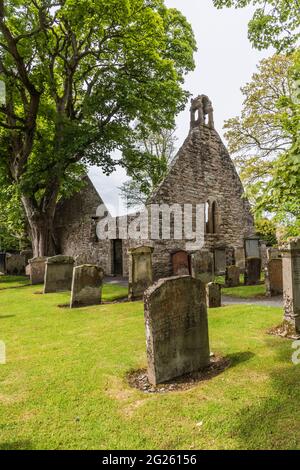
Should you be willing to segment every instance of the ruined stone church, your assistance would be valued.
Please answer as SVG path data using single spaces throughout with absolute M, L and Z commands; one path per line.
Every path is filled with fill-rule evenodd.
M 172 162 L 166 177 L 151 196 L 147 204 L 166 204 L 170 205 L 200 204 L 205 205 L 205 217 L 203 225 L 204 250 L 209 250 L 214 256 L 215 272 L 224 272 L 226 265 L 234 264 L 236 254 L 244 248 L 244 239 L 254 235 L 255 231 L 249 203 L 245 196 L 242 184 L 228 152 L 214 126 L 213 108 L 208 96 L 202 95 L 192 100 L 190 129 L 188 137 Z M 153 264 L 154 280 L 172 275 L 172 254 L 179 250 L 186 250 L 187 242 L 192 240 L 171 238 L 167 240 L 159 239 L 132 240 L 119 238 L 117 229 L 114 239 L 99 240 L 96 233 L 96 227 L 99 219 L 96 214 L 97 208 L 104 203 L 90 180 L 86 178 L 85 188 L 71 198 L 60 203 L 57 210 L 55 222 L 56 236 L 60 252 L 66 255 L 83 257 L 84 262 L 100 264 L 108 275 L 128 276 L 128 248 L 145 244 L 153 246 Z M 118 218 L 116 222 L 118 227 L 122 218 Z M 135 217 L 131 214 L 130 219 Z

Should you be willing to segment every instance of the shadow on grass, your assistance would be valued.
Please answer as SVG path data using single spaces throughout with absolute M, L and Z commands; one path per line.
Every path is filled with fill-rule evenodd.
M 3 319 L 11 318 L 17 316 L 15 315 L 3 315 L 5 316 L 0 316 L 0 320 Z
M 253 352 L 249 351 L 243 351 L 245 352 L 240 352 L 229 354 L 225 357 L 229 358 L 231 363 L 230 367 L 232 368 L 244 362 L 248 361 L 254 357 L 255 357 L 255 354 Z
M 0 451 L 5 450 L 33 450 L 33 447 L 31 441 L 27 441 L 23 440 L 25 441 L 6 442 L 2 443 L 0 441 Z

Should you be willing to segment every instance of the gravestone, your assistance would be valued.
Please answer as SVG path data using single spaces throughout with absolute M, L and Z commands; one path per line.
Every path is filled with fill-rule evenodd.
M 214 275 L 214 263 L 213 254 L 207 250 L 201 250 L 191 255 L 191 268 L 193 277 L 200 280 L 206 284 L 213 281 Z
M 20 254 L 13 254 L 7 253 L 6 256 L 6 274 L 11 275 L 21 275 L 25 273 L 25 257 Z
M 30 259 L 32 259 L 33 255 L 32 250 L 28 249 L 26 250 L 22 250 L 20 254 L 24 257 L 25 261 L 25 268 L 28 264 Z
M 240 285 L 240 268 L 236 266 L 229 266 L 226 268 L 225 281 L 226 287 L 236 287 Z
M 245 275 L 245 285 L 255 285 L 259 283 L 261 278 L 261 259 L 259 258 L 247 258 L 246 260 Z
M 152 254 L 154 250 L 151 246 L 142 246 L 141 247 L 133 248 L 128 250 L 129 256 L 129 291 L 128 296 L 129 300 L 132 300 L 142 298 L 145 290 L 153 283 L 152 260 Z
M 245 251 L 244 247 L 239 247 L 235 249 L 235 258 L 236 266 L 239 267 L 241 272 L 244 272 L 245 268 Z
M 207 304 L 208 308 L 216 308 L 221 307 L 221 286 L 220 284 L 211 282 L 206 285 Z
M 6 272 L 6 253 L 0 253 L 0 272 L 1 274 L 5 274 Z
M 191 268 L 190 267 L 190 259 L 189 255 L 186 251 L 182 250 L 180 250 L 171 254 L 172 260 L 173 276 L 179 276 L 190 275 Z
M 74 266 L 79 267 L 77 266 L 81 266 L 93 264 L 91 261 L 90 256 L 84 253 L 80 253 L 74 257 Z
M 244 241 L 245 253 L 245 257 L 248 258 L 259 258 L 261 257 L 260 248 L 260 241 L 259 237 L 255 236 L 247 238 Z
M 200 281 L 189 276 L 162 279 L 148 289 L 144 294 L 145 312 L 145 321 L 147 345 L 148 377 L 151 384 L 156 385 L 190 372 L 196 371 L 208 365 L 210 360 L 205 284 Z
M 281 259 L 282 257 L 281 250 L 280 252 L 279 248 L 269 247 L 271 248 L 267 248 L 267 258 L 268 260 L 275 259 Z
M 293 239 L 288 243 L 281 247 L 283 267 L 283 287 L 284 309 L 285 313 L 284 318 L 290 325 L 296 334 L 300 336 L 300 237 Z
M 275 296 L 283 294 L 283 279 L 282 258 L 272 259 L 268 260 L 266 269 L 265 270 L 265 274 L 266 288 L 267 296 Z
M 260 257 L 262 261 L 262 270 L 265 270 L 267 266 L 267 260 L 268 262 L 267 253 L 267 247 L 265 243 L 261 241 L 260 242 Z
M 36 257 L 29 260 L 29 269 L 27 269 L 27 272 L 29 272 L 31 284 L 33 285 L 40 284 L 44 283 L 47 257 Z
M 226 269 L 226 250 L 224 249 L 215 249 L 214 254 L 215 273 L 220 275 L 225 273 Z
M 45 278 L 44 289 L 44 294 L 57 292 L 62 291 L 71 291 L 73 272 L 74 262 L 74 258 L 67 256 L 58 255 L 53 257 L 48 258 L 46 264 Z
M 104 275 L 104 271 L 99 267 L 95 265 L 83 265 L 74 268 L 73 273 L 72 285 L 71 294 L 71 300 L 70 307 L 72 308 L 82 306 L 87 306 L 101 304 L 102 288 L 103 279 Z

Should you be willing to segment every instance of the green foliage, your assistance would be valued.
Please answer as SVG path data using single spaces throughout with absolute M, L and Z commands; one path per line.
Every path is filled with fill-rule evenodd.
M 277 244 L 276 231 L 276 223 L 273 221 L 269 219 L 265 218 L 261 218 L 255 220 L 256 234 L 261 237 L 260 238 L 266 242 L 267 246 L 273 246 Z
M 243 8 L 249 5 L 257 6 L 252 19 L 249 23 L 249 38 L 256 49 L 264 49 L 273 46 L 279 52 L 292 49 L 299 45 L 300 33 L 300 9 L 299 0 L 213 0 L 214 5 L 218 8 L 227 7 Z
M 133 143 L 124 153 L 124 164 L 131 179 L 122 185 L 121 189 L 121 196 L 130 208 L 146 204 L 147 199 L 167 174 L 170 163 L 174 157 L 177 138 L 175 137 L 174 130 L 162 129 L 158 132 L 152 133 L 140 126 L 137 126 Z
M 5 81 L 5 104 L 0 106 L 0 153 L 1 169 L 19 189 L 28 218 L 32 214 L 52 218 L 56 201 L 72 180 L 78 181 L 78 176 L 83 170 L 82 165 L 99 165 L 107 175 L 122 161 L 114 157 L 114 151 L 119 150 L 129 159 L 128 148 L 132 146 L 134 135 L 134 122 L 138 121 L 152 132 L 173 127 L 175 116 L 184 107 L 188 94 L 182 87 L 185 74 L 194 68 L 193 55 L 196 45 L 191 27 L 181 13 L 174 9 L 165 8 L 163 0 L 99 0 L 95 2 L 88 0 L 68 0 L 57 3 L 50 0 L 18 1 L 0 1 L 0 80 Z
M 275 222 L 286 227 L 286 235 L 299 233 L 299 209 L 300 205 L 299 180 L 300 171 L 299 162 L 299 93 L 296 88 L 299 66 L 299 52 L 287 56 L 278 54 L 262 61 L 258 67 L 258 72 L 253 75 L 251 82 L 242 88 L 244 100 L 241 116 L 230 119 L 225 123 L 226 136 L 248 196 L 253 206 L 258 219 L 271 214 Z

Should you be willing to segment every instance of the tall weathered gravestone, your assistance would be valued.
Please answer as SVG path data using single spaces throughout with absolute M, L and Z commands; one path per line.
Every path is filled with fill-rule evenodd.
M 260 282 L 261 274 L 261 270 L 262 266 L 260 258 L 247 258 L 246 260 L 245 275 L 245 285 L 255 285 L 259 283 Z
M 208 308 L 217 308 L 221 307 L 221 286 L 220 284 L 211 282 L 206 285 L 207 303 Z
M 30 269 L 26 271 L 28 272 L 30 276 L 30 280 L 32 285 L 40 284 L 44 283 L 47 257 L 36 257 L 29 260 L 29 265 L 28 265 Z
M 225 279 L 225 283 L 227 287 L 236 287 L 240 285 L 240 268 L 236 266 L 228 266 L 226 269 Z
M 241 272 L 244 272 L 245 268 L 245 259 L 246 259 L 245 255 L 245 251 L 244 247 L 239 247 L 235 249 L 235 258 L 236 266 L 239 267 Z
M 179 276 L 190 275 L 191 268 L 190 267 L 190 259 L 189 255 L 186 251 L 182 250 L 179 250 L 171 254 L 172 260 L 173 277 L 174 276 Z
M 224 248 L 216 248 L 214 252 L 214 261 L 215 273 L 220 275 L 224 274 L 226 270 L 227 260 L 226 253 L 226 249 Z
M 146 291 L 144 296 L 148 367 L 148 379 L 154 385 L 165 382 L 181 375 L 198 370 L 208 365 L 210 360 L 205 284 L 198 280 L 188 276 L 162 279 Z
M 73 273 L 71 300 L 70 307 L 72 308 L 82 306 L 96 305 L 101 303 L 102 289 L 103 278 L 104 274 L 103 269 L 97 266 L 93 265 L 83 265 L 74 268 Z
M 201 250 L 191 255 L 191 260 L 192 276 L 195 278 L 200 280 L 206 284 L 213 281 L 214 275 L 214 261 L 213 254 L 207 250 Z
M 268 260 L 267 265 L 265 270 L 266 290 L 268 296 L 275 296 L 283 294 L 283 274 L 282 261 L 281 257 L 276 259 L 272 259 Z
M 45 279 L 44 290 L 44 294 L 57 292 L 62 291 L 69 291 L 71 290 L 73 271 L 74 263 L 74 259 L 71 257 L 59 255 L 47 259 L 46 266 Z
M 143 295 L 145 290 L 151 285 L 153 281 L 152 260 L 152 254 L 154 249 L 149 246 L 140 246 L 142 247 L 133 248 L 128 250 L 129 256 L 129 291 L 128 296 L 129 300 L 140 299 Z
M 284 308 L 285 313 L 284 317 L 285 321 L 289 323 L 292 330 L 298 335 L 300 335 L 300 237 L 298 237 L 281 247 L 283 266 L 283 286 Z

